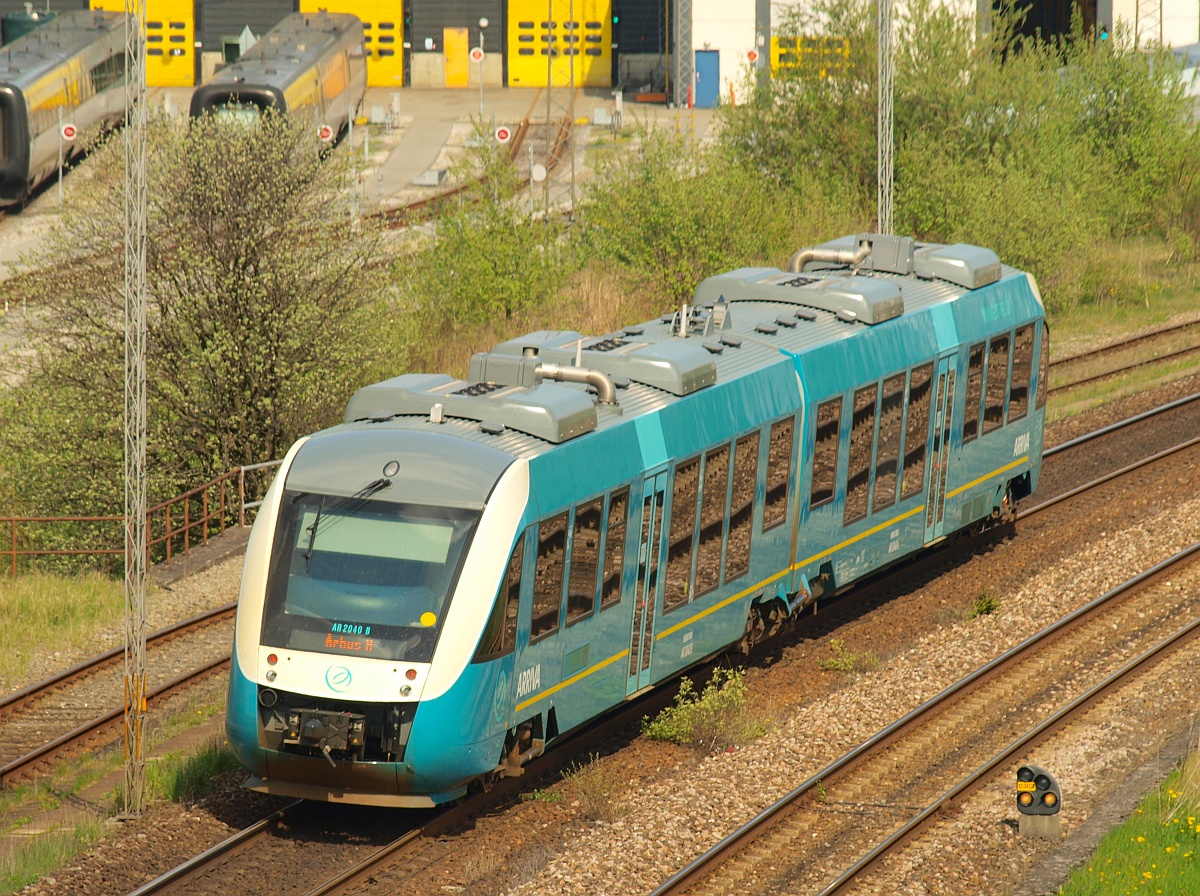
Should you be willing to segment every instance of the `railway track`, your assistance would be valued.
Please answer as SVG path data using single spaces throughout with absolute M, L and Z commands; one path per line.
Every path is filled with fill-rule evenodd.
M 8 785 L 45 767 L 60 755 L 101 739 L 123 726 L 124 686 L 123 648 L 116 648 L 75 666 L 58 675 L 22 689 L 0 701 L 0 784 Z M 156 632 L 147 639 L 149 662 L 148 700 L 152 705 L 227 667 L 235 605 L 229 604 Z
M 1147 333 L 1130 337 L 1078 355 L 1056 359 L 1051 362 L 1051 385 L 1049 396 L 1061 395 L 1086 385 L 1113 379 L 1152 365 L 1159 365 L 1195 356 L 1200 353 L 1200 319 L 1173 324 Z
M 1199 543 L 1092 601 L 968 675 L 817 773 L 656 889 L 653 895 L 803 892 L 830 895 L 847 891 L 929 824 L 995 775 L 1013 773 L 1022 756 L 1048 735 L 1061 731 L 1097 702 L 1134 679 L 1162 657 L 1190 642 L 1200 625 L 1200 604 L 1183 590 L 1171 586 L 1168 579 L 1188 575 L 1196 581 Z M 1030 708 L 1054 705 L 1046 717 Z

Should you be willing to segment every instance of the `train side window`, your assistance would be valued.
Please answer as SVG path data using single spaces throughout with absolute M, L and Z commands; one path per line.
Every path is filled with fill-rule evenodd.
M 576 507 L 568 583 L 566 625 L 570 625 L 593 614 L 595 604 L 603 498 L 598 498 Z
M 984 433 L 993 431 L 1003 425 L 1005 399 L 1008 389 L 1010 335 L 1006 333 L 992 339 L 989 350 L 984 418 Z
M 787 491 L 791 470 L 794 424 L 794 418 L 788 418 L 772 424 L 768 452 L 768 462 L 766 490 L 763 517 L 763 530 L 766 531 L 785 522 L 787 511 Z
M 844 524 L 849 524 L 865 517 L 867 513 L 872 453 L 874 440 L 875 414 L 878 395 L 878 384 L 873 383 L 855 391 L 851 428 L 844 519 Z
M 1045 407 L 1047 396 L 1049 390 L 1048 373 L 1050 350 L 1050 337 L 1048 325 L 1043 324 L 1042 341 L 1039 362 L 1039 369 L 1036 390 L 1036 409 L 1041 409 Z
M 898 480 L 898 469 L 904 406 L 905 373 L 901 372 L 885 379 L 880 407 L 880 418 L 872 509 L 876 512 L 890 507 L 895 503 Z
M 691 572 L 700 466 L 700 456 L 679 463 L 675 469 L 674 488 L 670 514 L 671 518 L 667 556 L 666 577 L 664 585 L 663 612 L 669 612 L 691 600 Z
M 525 538 L 522 533 L 513 551 L 499 593 L 473 662 L 480 662 L 494 659 L 511 653 L 515 646 L 518 608 L 521 585 Z
M 567 514 L 565 511 L 543 522 L 539 525 L 539 542 L 533 589 L 533 601 L 530 642 L 534 642 L 552 634 L 558 630 L 563 588 L 564 557 L 567 521 Z
M 724 541 L 728 492 L 730 445 L 723 445 L 706 452 L 704 468 L 703 495 L 701 501 L 701 515 L 697 554 L 696 583 L 696 594 L 701 595 L 714 590 L 719 584 L 722 547 Z
M 601 591 L 601 610 L 619 604 L 621 597 L 621 583 L 629 505 L 629 488 L 627 487 L 612 494 L 609 501 L 605 539 L 605 561 Z
M 819 404 L 817 412 L 810 505 L 810 509 L 816 508 L 832 501 L 834 496 L 842 404 L 841 396 Z
M 979 419 L 982 396 L 983 363 L 985 343 L 981 342 L 971 347 L 969 355 L 968 370 L 968 379 L 962 441 L 964 445 L 976 438 L 979 433 Z
M 906 405 L 907 411 L 904 451 L 904 461 L 901 494 L 901 501 L 922 492 L 925 472 L 925 459 L 928 435 L 933 364 L 929 363 L 913 369 L 911 373 Z
M 1027 415 L 1033 347 L 1034 325 L 1030 324 L 1016 329 L 1014 344 L 1011 383 L 1009 395 L 1009 407 L 1008 418 L 1010 423 L 1023 418 Z
M 738 439 L 735 448 L 732 490 L 725 582 L 734 580 L 749 572 L 754 504 L 757 482 L 760 434 L 756 431 Z

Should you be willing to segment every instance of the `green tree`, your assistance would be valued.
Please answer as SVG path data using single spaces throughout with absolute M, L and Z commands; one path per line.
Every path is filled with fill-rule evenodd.
M 207 119 L 182 127 L 166 119 L 152 123 L 148 172 L 148 460 L 152 500 L 241 464 L 277 458 L 297 436 L 337 420 L 347 395 L 373 375 L 384 348 L 383 238 L 378 228 L 362 222 L 352 225 L 346 204 L 346 170 L 337 154 L 323 162 L 307 128 L 268 114 L 253 128 Z M 33 351 L 18 357 L 17 384 L 0 409 L 0 451 L 21 461 L 0 471 L 7 504 L 38 512 L 108 512 L 120 503 L 124 356 L 122 155 L 119 137 L 97 149 L 86 189 L 76 189 L 77 201 L 27 264 L 31 273 L 9 284 L 24 291 L 34 309 L 28 335 Z

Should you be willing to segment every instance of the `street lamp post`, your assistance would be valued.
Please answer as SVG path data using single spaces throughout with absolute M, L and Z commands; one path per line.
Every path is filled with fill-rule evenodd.
M 480 36 L 480 40 L 479 45 L 481 53 L 480 58 L 479 80 L 480 92 L 480 97 L 479 114 L 482 123 L 484 111 L 483 96 L 485 55 L 484 52 L 484 32 L 490 21 L 485 17 L 479 18 Z

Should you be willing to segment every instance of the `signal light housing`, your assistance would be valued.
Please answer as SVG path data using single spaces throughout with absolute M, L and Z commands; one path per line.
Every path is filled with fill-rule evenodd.
M 1053 815 L 1059 813 L 1061 806 L 1061 790 L 1054 776 L 1039 766 L 1028 764 L 1020 767 L 1017 772 L 1017 789 L 1016 800 L 1018 811 L 1024 815 Z

